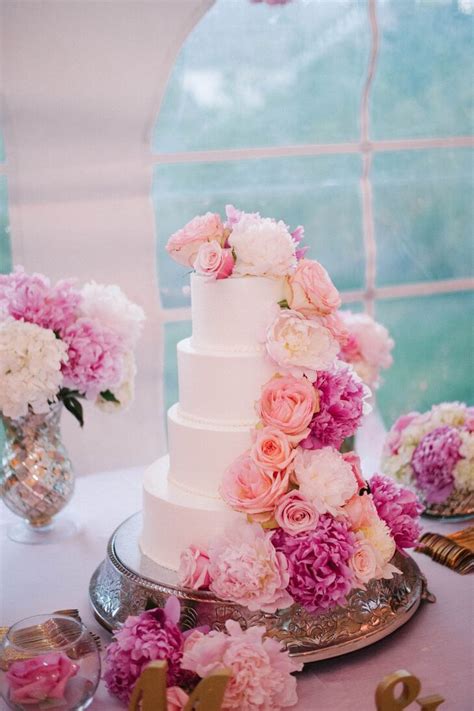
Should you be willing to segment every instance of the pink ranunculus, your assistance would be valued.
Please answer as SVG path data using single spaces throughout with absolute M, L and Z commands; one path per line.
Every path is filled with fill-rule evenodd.
M 325 316 L 336 311 L 341 304 L 341 300 L 338 291 L 332 282 L 325 268 L 317 261 L 305 259 L 301 259 L 294 273 L 287 278 L 287 301 L 290 307 L 308 317 L 317 316 Z
M 278 525 L 288 534 L 294 535 L 312 530 L 318 525 L 319 515 L 312 503 L 307 500 L 297 489 L 290 491 L 282 498 L 275 511 L 275 519 Z
M 343 511 L 350 521 L 351 527 L 354 531 L 370 526 L 378 517 L 377 511 L 372 496 L 367 494 L 359 495 L 359 493 L 355 493 L 344 506 Z
M 310 382 L 305 378 L 296 378 L 292 376 L 276 377 L 267 382 L 262 389 L 261 399 L 258 404 L 258 413 L 266 425 L 272 426 L 291 436 L 304 436 L 314 414 L 319 408 L 318 394 Z
M 287 435 L 277 428 L 271 426 L 267 426 L 261 429 L 258 428 L 253 431 L 253 444 L 250 451 L 250 455 L 255 464 L 262 469 L 271 473 L 277 470 L 286 470 L 290 465 L 295 457 L 296 451 L 292 446 Z
M 207 242 L 217 241 L 220 245 L 224 245 L 226 238 L 226 233 L 223 224 L 219 215 L 209 212 L 204 215 L 195 217 L 182 228 L 176 232 L 170 237 L 166 246 L 166 250 L 174 260 L 183 265 L 189 267 L 193 267 L 199 248 L 203 244 Z
M 195 589 L 208 588 L 210 583 L 209 570 L 209 558 L 206 552 L 201 550 L 192 543 L 189 547 L 182 551 L 180 558 L 180 563 L 178 571 L 179 582 L 185 587 Z
M 31 658 L 23 661 L 15 661 L 11 663 L 6 674 L 10 689 L 9 698 L 13 703 L 22 705 L 37 704 L 56 701 L 64 698 L 67 683 L 69 679 L 77 674 L 79 666 L 75 664 L 65 655 L 61 653 L 50 653 Z
M 283 309 L 277 316 L 267 329 L 266 338 L 266 350 L 269 357 L 276 365 L 280 373 L 292 375 L 299 377 L 305 376 L 312 382 L 317 378 L 317 371 L 328 369 L 334 362 L 340 350 L 339 344 L 328 329 L 317 320 L 305 318 L 300 312 L 289 309 Z
M 367 484 L 364 478 L 361 469 L 361 465 L 360 458 L 355 452 L 351 451 L 343 454 L 343 459 L 350 464 L 355 478 L 359 489 L 366 488 Z
M 372 579 L 376 577 L 377 569 L 377 555 L 373 545 L 361 534 L 357 534 L 357 547 L 349 562 L 349 566 L 353 571 L 356 584 L 363 588 Z
M 397 454 L 403 438 L 403 433 L 407 427 L 419 417 L 420 417 L 420 413 L 413 411 L 398 418 L 392 426 L 387 435 L 384 445 L 384 456 L 391 456 Z
M 236 510 L 251 516 L 256 520 L 265 521 L 271 519 L 276 506 L 289 487 L 289 472 L 284 470 L 267 471 L 257 466 L 250 456 L 249 451 L 247 451 L 233 462 L 225 472 L 219 490 L 222 497 L 227 504 Z
M 238 524 L 227 530 L 224 535 L 211 542 L 209 548 L 211 584 L 210 589 L 221 599 L 228 600 L 247 607 L 252 611 L 260 610 L 271 613 L 290 606 L 293 601 L 286 589 L 289 581 L 288 567 L 285 555 L 276 551 L 271 540 L 271 532 L 266 532 L 258 523 L 249 523 L 243 520 Z
M 329 513 L 334 516 L 338 516 L 341 512 L 341 508 L 359 490 L 353 474 L 351 466 L 338 451 L 331 447 L 323 447 L 322 449 L 312 450 L 299 449 L 295 459 L 295 473 L 301 494 L 312 503 L 320 514 Z
M 222 248 L 220 244 L 216 241 L 201 243 L 194 264 L 194 268 L 197 274 L 213 279 L 223 279 L 229 277 L 232 273 L 234 266 L 234 260 L 231 248 Z
M 166 693 L 167 707 L 167 711 L 182 711 L 189 699 L 189 695 L 180 688 L 179 686 L 168 687 Z

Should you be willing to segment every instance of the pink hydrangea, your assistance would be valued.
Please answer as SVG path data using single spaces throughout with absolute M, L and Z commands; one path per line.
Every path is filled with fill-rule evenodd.
M 392 535 L 399 550 L 415 547 L 421 533 L 421 526 L 418 518 L 424 509 L 418 500 L 415 493 L 406 488 L 398 486 L 392 479 L 381 475 L 374 475 L 370 481 L 370 488 L 375 506 L 379 515 L 389 527 Z
M 314 386 L 319 396 L 319 411 L 314 414 L 311 424 L 309 436 L 301 442 L 302 448 L 313 449 L 329 446 L 339 449 L 345 438 L 353 435 L 360 424 L 362 417 L 366 392 L 363 383 L 353 375 L 351 369 L 345 367 L 327 371 L 319 372 Z
M 62 368 L 66 386 L 77 390 L 88 398 L 93 400 L 102 390 L 112 389 L 120 384 L 122 380 L 124 357 L 123 342 L 117 334 L 95 321 L 85 318 L 80 318 L 73 324 L 67 327 L 62 336 L 68 347 L 68 361 Z
M 122 701 L 128 703 L 135 684 L 144 669 L 151 661 L 166 660 L 168 665 L 167 678 L 167 686 L 173 686 L 180 678 L 184 637 L 178 626 L 180 614 L 180 606 L 177 598 L 173 597 L 168 600 L 164 609 L 157 608 L 143 613 L 138 616 L 129 616 L 122 628 L 115 632 L 115 639 L 107 649 L 104 679 L 108 690 Z
M 73 281 L 67 280 L 62 280 L 52 287 L 48 278 L 39 274 L 28 275 L 22 267 L 17 267 L 13 273 L 6 275 L 0 275 L 0 304 L 7 313 L 15 319 L 33 323 L 47 329 L 50 329 L 60 334 L 71 324 L 76 320 L 81 299 L 80 293 L 75 287 Z
M 210 560 L 209 572 L 212 581 L 210 588 L 218 597 L 246 606 L 253 611 L 260 610 L 273 613 L 278 609 L 289 607 L 293 601 L 286 589 L 289 579 L 287 562 L 283 553 L 277 552 L 272 544 L 270 532 L 265 532 L 259 524 L 243 522 L 229 530 L 222 536 L 211 542 L 208 553 Z
M 446 425 L 433 430 L 424 436 L 414 451 L 411 464 L 414 472 L 417 485 L 426 500 L 430 504 L 442 503 L 449 497 L 455 487 L 453 471 L 461 456 L 460 452 L 461 438 L 456 428 Z
M 237 621 L 229 620 L 226 623 L 226 632 L 212 631 L 206 635 L 195 635 L 186 642 L 183 658 L 183 667 L 203 677 L 218 669 L 226 668 L 231 670 L 232 675 L 225 692 L 222 708 L 244 711 L 262 711 L 271 709 L 275 711 L 297 704 L 296 680 L 291 673 L 302 669 L 302 664 L 292 660 L 277 640 L 265 636 L 265 626 L 253 626 L 243 631 Z
M 272 541 L 277 550 L 284 554 L 288 562 L 290 578 L 288 589 L 294 600 L 311 612 L 323 612 L 335 606 L 344 604 L 354 582 L 354 575 L 349 563 L 358 546 L 355 536 L 344 519 L 336 519 L 327 514 L 320 517 L 316 528 L 312 531 L 295 535 L 289 535 L 280 529 L 273 535 Z

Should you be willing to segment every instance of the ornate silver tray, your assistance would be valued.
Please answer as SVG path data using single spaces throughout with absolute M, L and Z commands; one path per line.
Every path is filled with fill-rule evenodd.
M 283 642 L 291 655 L 304 662 L 310 662 L 342 655 L 369 645 L 394 632 L 414 615 L 423 599 L 434 603 L 435 599 L 427 590 L 426 580 L 412 558 L 399 556 L 394 562 L 403 573 L 390 580 L 373 581 L 365 591 L 357 590 L 351 593 L 344 608 L 338 607 L 325 614 L 313 615 L 297 605 L 275 614 L 251 612 L 245 607 L 218 599 L 210 592 L 179 588 L 174 571 L 158 566 L 140 552 L 138 541 L 141 529 L 141 514 L 138 513 L 122 523 L 113 534 L 108 544 L 107 557 L 92 575 L 89 590 L 91 604 L 97 620 L 110 631 L 119 627 L 129 615 L 141 613 L 150 601 L 162 607 L 169 596 L 175 595 L 180 599 L 182 608 L 181 624 L 185 630 L 198 625 L 208 625 L 214 629 L 221 629 L 228 618 L 236 620 L 244 627 L 257 624 L 266 626 L 270 634 Z

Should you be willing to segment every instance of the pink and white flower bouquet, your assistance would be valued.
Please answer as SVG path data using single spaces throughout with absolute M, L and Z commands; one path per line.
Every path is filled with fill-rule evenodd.
M 297 703 L 296 682 L 293 672 L 301 670 L 303 665 L 292 660 L 279 642 L 266 636 L 265 627 L 255 626 L 243 631 L 237 622 L 228 620 L 223 631 L 211 631 L 207 628 L 198 628 L 183 632 L 179 626 L 180 606 L 178 599 L 171 596 L 163 609 L 155 608 L 127 619 L 107 650 L 106 658 L 105 681 L 109 691 L 125 703 L 129 701 L 134 687 L 142 672 L 151 661 L 165 660 L 168 666 L 167 691 L 168 709 L 182 711 L 189 699 L 189 695 L 202 678 L 223 669 L 231 670 L 231 677 L 225 692 L 222 709 L 238 709 L 242 711 L 259 711 L 272 708 L 276 711 L 293 706 Z
M 445 504 L 454 494 L 461 500 L 465 497 L 471 499 L 471 510 L 474 505 L 472 500 L 474 493 L 474 408 L 458 402 L 436 404 L 426 413 L 411 412 L 402 416 L 394 423 L 387 436 L 384 448 L 382 468 L 385 473 L 404 483 L 415 487 L 428 507 Z
M 264 337 L 263 348 L 275 374 L 263 385 L 256 406 L 258 422 L 252 433 L 251 446 L 236 459 L 223 474 L 219 494 L 230 507 L 242 514 L 242 523 L 210 543 L 207 551 L 190 547 L 181 554 L 180 583 L 191 588 L 208 588 L 221 598 L 270 614 L 295 602 L 316 613 L 344 604 L 351 590 L 364 587 L 373 579 L 390 578 L 399 571 L 392 562 L 395 552 L 416 545 L 420 530 L 418 520 L 421 508 L 410 491 L 400 490 L 382 476 L 375 479 L 375 492 L 362 476 L 358 455 L 340 452 L 344 440 L 354 435 L 369 407 L 370 390 L 362 380 L 377 381 L 379 368 L 389 365 L 392 342 L 384 328 L 369 319 L 356 338 L 351 332 L 348 317 L 338 310 L 342 299 L 324 267 L 317 261 L 306 259 L 300 244 L 303 228 L 290 232 L 284 223 L 255 214 L 246 214 L 228 205 L 226 224 L 215 214 L 197 218 L 169 239 L 168 250 L 173 257 L 205 273 L 202 257 L 210 257 L 207 277 L 216 279 L 252 275 L 284 279 L 285 298 L 274 306 Z M 349 362 L 370 364 L 370 373 L 361 378 Z M 232 271 L 224 270 L 223 251 L 234 260 Z M 393 509 L 386 503 L 393 499 L 398 503 Z
M 67 409 L 83 424 L 81 398 L 92 400 L 105 411 L 127 406 L 133 397 L 133 385 L 136 372 L 134 351 L 144 320 L 143 310 L 128 300 L 118 286 L 105 286 L 91 282 L 80 288 L 72 280 L 63 280 L 54 285 L 43 275 L 26 273 L 20 266 L 12 273 L 0 276 L 0 413 L 14 420 L 32 413 L 39 414 L 47 412 L 55 402 L 62 401 Z

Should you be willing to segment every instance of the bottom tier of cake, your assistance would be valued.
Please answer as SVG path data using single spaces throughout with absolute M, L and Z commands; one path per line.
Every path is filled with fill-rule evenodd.
M 241 515 L 229 509 L 221 499 L 204 496 L 198 496 L 183 489 L 168 481 L 169 459 L 167 455 L 153 464 L 145 473 L 143 493 L 143 528 L 140 540 L 141 552 L 159 565 L 174 570 L 178 570 L 180 553 L 192 543 L 197 546 L 206 549 L 211 538 L 224 531 L 227 526 L 240 519 Z

